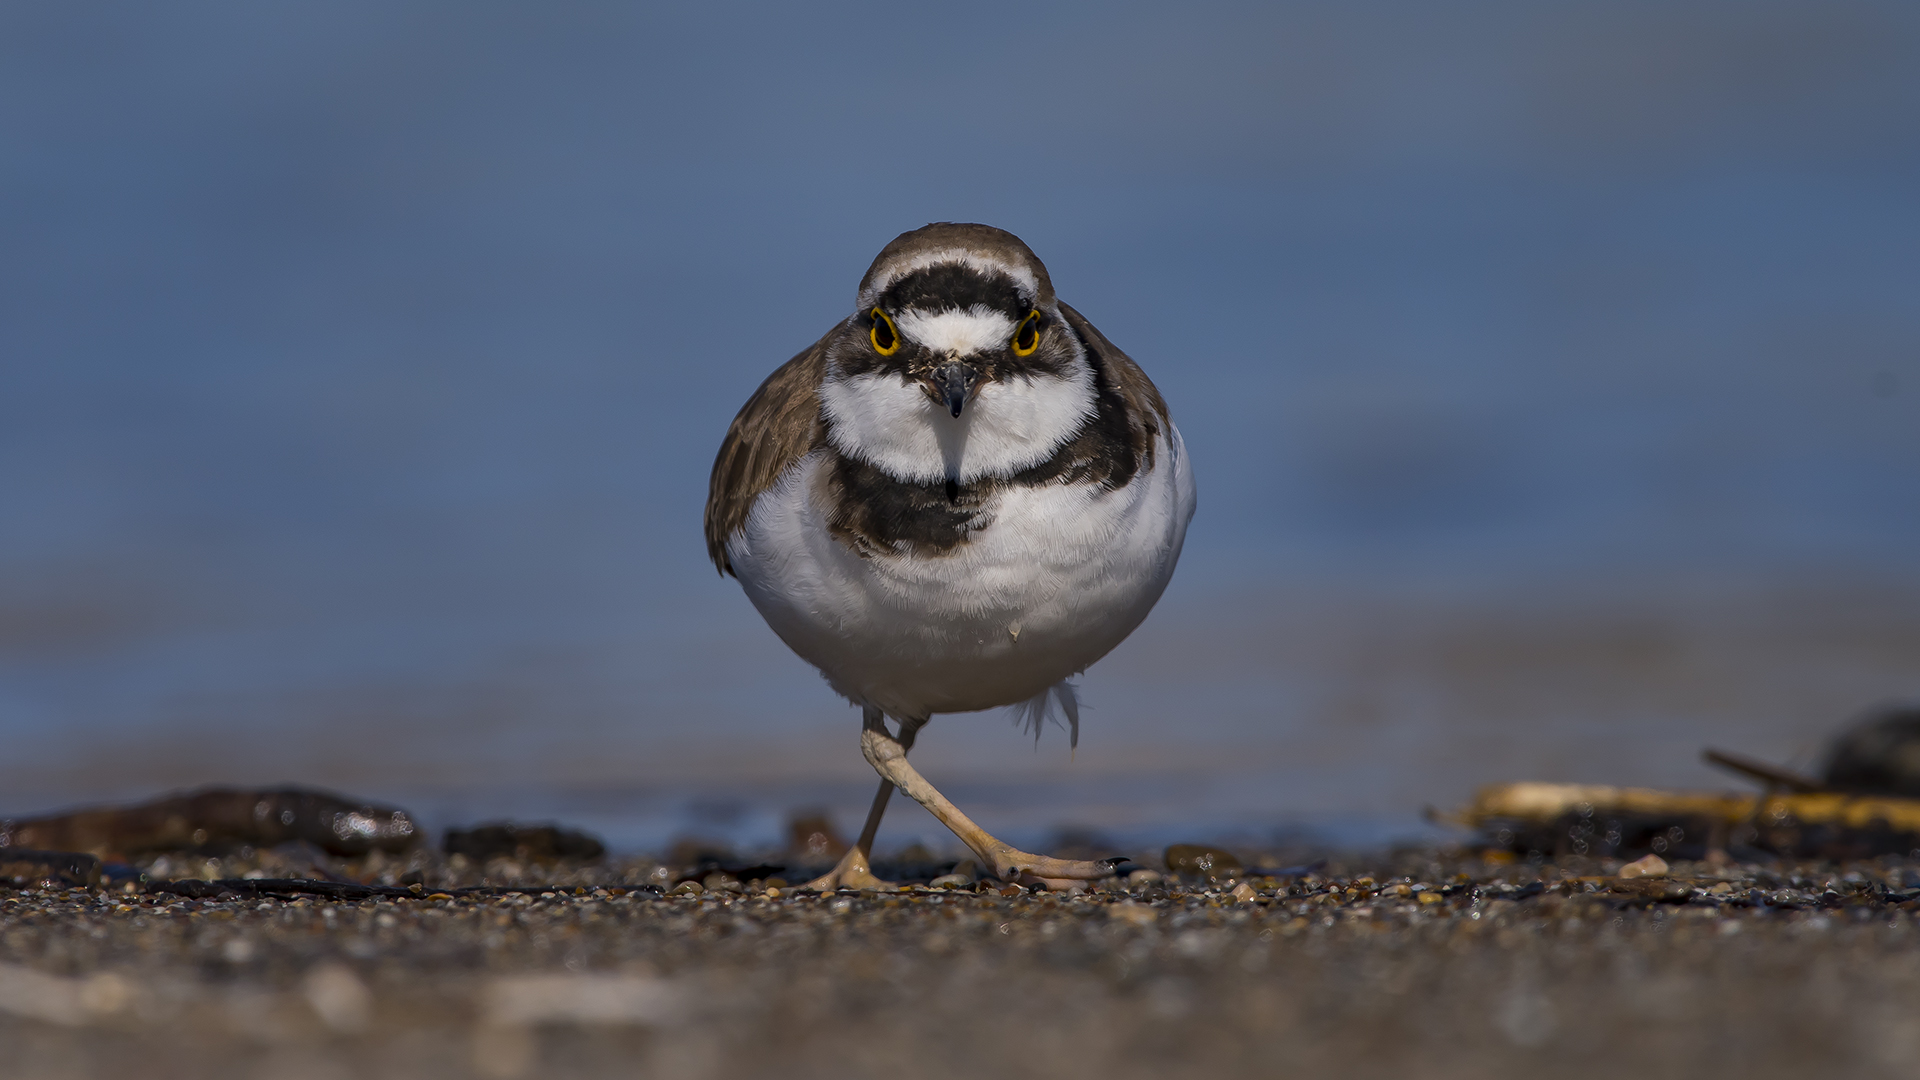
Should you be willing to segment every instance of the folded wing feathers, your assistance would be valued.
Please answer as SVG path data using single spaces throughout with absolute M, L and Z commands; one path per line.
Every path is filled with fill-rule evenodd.
M 771 374 L 734 418 L 714 464 L 704 522 L 709 555 L 722 574 L 732 573 L 725 550 L 728 539 L 744 525 L 755 498 L 774 484 L 780 475 L 820 440 L 818 386 L 824 373 L 825 342 L 833 331 Z

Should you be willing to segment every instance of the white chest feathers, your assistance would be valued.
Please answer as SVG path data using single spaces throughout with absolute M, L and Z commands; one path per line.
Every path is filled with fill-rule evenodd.
M 951 552 L 929 557 L 894 555 L 863 556 L 833 535 L 829 509 L 815 498 L 823 453 L 808 455 L 757 500 L 744 530 L 728 545 L 729 556 L 749 597 L 776 632 L 848 698 L 902 716 L 968 711 L 1025 701 L 1093 663 L 1127 636 L 1148 613 L 1172 575 L 1194 507 L 1193 478 L 1179 434 L 1170 426 L 1155 447 L 1155 464 L 1117 490 L 1082 484 L 1013 485 L 1001 491 L 989 508 L 994 523 Z

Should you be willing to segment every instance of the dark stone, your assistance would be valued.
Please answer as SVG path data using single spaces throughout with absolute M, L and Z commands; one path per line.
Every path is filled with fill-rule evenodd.
M 722 875 L 737 882 L 750 882 L 757 879 L 762 880 L 780 874 L 788 868 L 783 865 L 769 864 L 730 864 L 708 861 L 681 871 L 672 882 L 676 885 L 690 881 L 704 883 L 707 878 L 714 875 Z
M 468 829 L 448 829 L 444 837 L 443 850 L 450 855 L 460 855 L 479 860 L 505 856 L 527 861 L 546 862 L 565 860 L 586 861 L 597 860 L 605 855 L 605 847 L 599 839 L 587 833 L 550 824 L 521 825 L 509 822 L 480 824 Z
M 193 899 L 249 898 L 314 896 L 337 901 L 376 899 L 433 899 L 437 897 L 482 898 L 521 895 L 533 896 L 552 893 L 578 897 L 588 895 L 586 887 L 548 884 L 513 886 L 477 886 L 430 889 L 421 884 L 392 886 L 305 879 L 229 879 L 209 880 L 186 879 L 173 881 L 148 881 L 143 890 L 149 894 L 175 895 Z M 658 885 L 614 885 L 614 892 L 660 894 Z
M 1093 860 L 1109 856 L 1118 846 L 1101 834 L 1091 829 L 1070 826 L 1058 830 L 1053 838 L 1038 850 L 1057 858 L 1077 860 Z
M 145 891 L 151 894 L 170 894 L 195 899 L 214 899 L 233 896 L 250 897 L 313 895 L 338 900 L 356 900 L 374 898 L 418 898 L 426 892 L 421 886 L 389 886 L 296 879 L 237 879 L 205 880 L 187 880 L 147 882 Z
M 1920 798 L 1920 706 L 1889 706 L 1873 713 L 1835 737 L 1830 745 L 1822 775 L 1827 789 L 1854 794 Z
M 707 865 L 718 866 L 738 861 L 736 856 L 725 842 L 708 838 L 692 837 L 682 837 L 672 843 L 664 861 L 670 866 L 683 867 Z
M 1241 876 L 1243 872 L 1242 862 L 1231 853 L 1219 848 L 1195 844 L 1176 844 L 1167 848 L 1164 857 L 1169 871 L 1186 876 L 1199 876 L 1214 880 L 1226 879 Z
M 242 846 L 269 847 L 292 841 L 306 841 L 333 855 L 362 855 L 374 850 L 400 853 L 416 841 L 416 826 L 404 811 L 311 789 L 289 787 L 272 789 L 209 788 L 126 807 L 85 809 L 69 813 L 0 823 L 0 849 L 15 847 L 85 851 L 97 856 L 127 858 L 160 851 L 233 849 Z
M 28 887 L 52 888 L 82 886 L 97 887 L 101 880 L 101 861 L 88 853 L 18 849 L 0 847 L 0 882 L 17 888 Z

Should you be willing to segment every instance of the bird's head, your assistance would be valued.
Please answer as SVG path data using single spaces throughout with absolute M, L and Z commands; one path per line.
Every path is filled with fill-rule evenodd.
M 1093 381 L 1084 346 L 1062 316 L 1045 267 L 1024 243 L 1006 231 L 982 225 L 941 223 L 903 234 L 882 250 L 861 282 L 855 310 L 834 338 L 822 397 L 832 436 L 841 449 L 906 480 L 968 482 L 989 475 L 1007 475 L 1045 459 L 1093 414 Z

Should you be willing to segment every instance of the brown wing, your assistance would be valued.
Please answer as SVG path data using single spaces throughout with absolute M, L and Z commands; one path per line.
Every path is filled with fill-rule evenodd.
M 825 374 L 825 345 L 832 332 L 780 367 L 764 381 L 733 420 L 713 466 L 704 520 L 709 556 L 722 574 L 733 573 L 725 549 L 727 539 L 744 527 L 754 499 L 772 486 L 781 474 L 823 438 L 817 389 Z
M 1151 380 L 1133 360 L 1111 342 L 1080 313 L 1064 302 L 1057 304 L 1070 326 L 1086 345 L 1090 353 L 1090 359 L 1099 370 L 1100 382 L 1118 394 L 1124 403 L 1129 435 L 1134 452 L 1149 468 L 1152 464 L 1155 438 L 1164 430 L 1169 421 L 1167 406 Z

